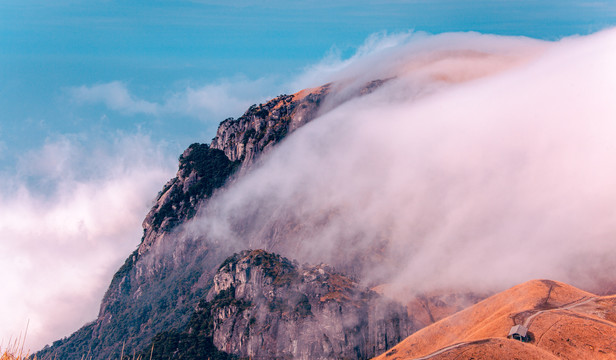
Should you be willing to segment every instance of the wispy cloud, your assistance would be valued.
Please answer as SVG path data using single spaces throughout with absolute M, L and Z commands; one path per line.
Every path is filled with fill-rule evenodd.
M 376 78 L 383 79 L 401 76 L 400 66 L 411 67 L 410 63 L 428 63 L 436 59 L 422 59 L 416 54 L 425 54 L 426 47 L 430 47 L 432 54 L 442 51 L 464 51 L 464 43 L 456 47 L 455 40 L 467 36 L 463 34 L 450 34 L 444 37 L 435 37 L 423 32 L 408 31 L 399 33 L 382 32 L 373 34 L 364 41 L 351 56 L 345 57 L 334 46 L 322 60 L 303 69 L 293 76 L 285 78 L 274 75 L 253 79 L 240 75 L 233 77 L 220 79 L 210 83 L 186 86 L 178 90 L 170 91 L 157 102 L 144 99 L 131 93 L 127 84 L 120 81 L 70 88 L 68 93 L 72 100 L 81 105 L 103 104 L 110 110 L 128 114 L 144 114 L 158 117 L 165 116 L 184 116 L 217 123 L 228 117 L 238 117 L 252 104 L 263 102 L 282 93 L 294 93 L 303 89 L 322 85 L 328 82 L 336 82 L 349 88 L 363 86 L 366 82 Z M 506 53 L 509 59 L 524 58 L 530 52 L 534 52 L 543 46 L 541 41 L 524 38 L 510 38 L 507 42 L 507 49 L 498 43 L 501 39 L 497 37 L 484 36 L 478 51 L 483 51 L 488 55 Z M 389 66 L 384 66 L 380 63 L 384 57 L 391 59 Z M 371 72 L 365 72 L 366 64 L 370 64 Z M 494 69 L 486 69 L 488 73 Z
M 370 35 L 353 55 L 348 58 L 343 58 L 342 54 L 336 48 L 332 48 L 328 54 L 318 63 L 311 65 L 306 68 L 294 79 L 290 82 L 288 86 L 295 89 L 301 89 L 309 87 L 319 86 L 327 82 L 335 81 L 345 77 L 349 77 L 349 70 L 355 63 L 364 61 L 371 57 L 376 58 L 381 56 L 389 50 L 394 49 L 406 43 L 414 37 L 426 35 L 422 33 L 409 32 L 389 34 L 385 32 Z
M 348 87 L 360 86 L 375 78 L 383 79 L 401 75 L 398 66 L 409 63 L 414 56 L 414 48 L 419 51 L 422 47 L 431 46 L 434 52 L 440 49 L 447 51 L 456 50 L 456 46 L 452 46 L 449 40 L 463 35 L 449 35 L 446 40 L 440 40 L 425 33 L 409 31 L 401 33 L 376 33 L 368 37 L 351 56 L 345 58 L 335 47 L 320 61 L 300 71 L 294 76 L 287 78 L 273 76 L 251 79 L 240 75 L 230 78 L 225 78 L 206 84 L 185 86 L 181 89 L 169 92 L 158 102 L 147 100 L 133 94 L 126 83 L 118 81 L 88 86 L 84 85 L 69 89 L 68 93 L 72 100 L 81 105 L 104 104 L 108 109 L 127 114 L 145 114 L 155 116 L 185 116 L 208 121 L 218 122 L 228 117 L 238 117 L 252 104 L 262 102 L 282 93 L 293 93 L 306 88 L 318 86 L 334 81 L 341 83 Z M 541 42 L 527 39 L 518 41 L 509 40 L 510 52 L 520 51 L 519 57 L 524 57 L 523 51 L 530 51 L 528 44 L 533 43 L 537 48 Z M 497 47 L 497 37 L 489 44 L 486 36 L 482 50 L 489 52 L 504 50 Z M 393 58 L 399 57 L 387 67 L 379 65 L 383 57 Z M 364 68 L 368 63 L 372 65 L 372 72 L 366 72 Z
M 274 78 L 247 79 L 243 76 L 237 76 L 233 78 L 224 79 L 198 86 L 188 86 L 178 91 L 169 92 L 160 102 L 149 101 L 132 94 L 126 83 L 117 81 L 89 86 L 84 85 L 77 87 L 70 88 L 68 92 L 71 99 L 75 102 L 82 105 L 102 104 L 111 110 L 127 114 L 144 114 L 156 116 L 187 116 L 203 120 L 219 121 L 232 116 L 237 116 L 254 103 L 268 99 L 275 95 L 274 89 L 279 87 Z
M 275 90 L 278 86 L 275 78 L 260 78 L 252 80 L 242 76 L 237 76 L 229 79 L 223 79 L 212 83 L 194 87 L 187 87 L 181 91 L 173 93 L 167 97 L 161 106 L 162 112 L 169 114 L 180 114 L 197 118 L 222 120 L 231 116 L 236 117 L 254 103 L 262 102 L 276 95 Z
M 82 86 L 69 89 L 72 99 L 78 102 L 86 104 L 96 104 L 101 103 L 113 110 L 129 114 L 141 113 L 150 114 L 155 114 L 159 112 L 159 105 L 142 99 L 137 98 L 129 92 L 125 84 L 117 81 L 89 86 Z

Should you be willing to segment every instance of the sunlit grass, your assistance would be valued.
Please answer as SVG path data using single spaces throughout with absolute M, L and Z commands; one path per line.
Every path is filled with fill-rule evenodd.
M 0 360 L 37 360 L 35 356 L 31 357 L 28 351 L 24 352 L 25 339 L 27 334 L 28 324 L 24 333 L 24 334 L 13 340 L 9 340 L 8 344 L 5 349 L 0 343 Z
M 29 356 L 29 354 L 24 355 L 23 356 L 21 352 L 14 352 L 10 350 L 4 350 L 0 356 L 0 360 L 37 360 L 36 356 L 32 357 Z

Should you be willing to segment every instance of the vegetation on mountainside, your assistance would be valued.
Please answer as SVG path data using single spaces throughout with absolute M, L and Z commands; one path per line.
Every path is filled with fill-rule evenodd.
M 145 351 L 140 354 L 140 358 L 148 359 L 157 360 L 188 359 L 195 360 L 227 360 L 236 359 L 235 356 L 219 351 L 214 345 L 211 337 L 202 336 L 197 333 L 180 332 L 176 330 L 172 330 L 158 334 L 153 340 L 149 351 Z
M 180 222 L 191 218 L 195 215 L 201 200 L 211 196 L 216 189 L 221 188 L 239 166 L 239 161 L 230 161 L 223 151 L 211 148 L 206 144 L 193 143 L 179 159 L 179 174 L 185 178 L 186 183 L 164 189 L 163 192 L 170 191 L 166 196 L 171 197 L 155 213 L 152 220 L 152 225 L 155 231 L 165 222 L 164 231 L 170 230 Z
M 212 336 L 213 326 L 213 319 L 211 315 L 212 308 L 217 306 L 234 304 L 238 306 L 245 307 L 251 305 L 234 299 L 234 289 L 231 288 L 226 291 L 219 293 L 211 303 L 201 299 L 198 307 L 192 315 L 185 330 L 181 331 L 177 330 L 166 331 L 158 334 L 153 338 L 152 343 L 141 352 L 141 357 L 150 356 L 154 360 L 188 359 L 201 360 L 228 360 L 237 359 L 236 356 L 220 351 L 214 345 Z

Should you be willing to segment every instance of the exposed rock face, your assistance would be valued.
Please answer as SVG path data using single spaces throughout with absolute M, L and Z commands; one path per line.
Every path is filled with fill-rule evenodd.
M 301 267 L 282 257 L 259 250 L 239 253 L 227 261 L 214 277 L 214 286 L 208 295 L 215 300 L 211 308 L 214 344 L 227 352 L 244 357 L 267 359 L 277 358 L 318 359 L 338 359 L 343 358 L 364 359 L 375 355 L 404 338 L 408 331 L 408 322 L 405 309 L 399 305 L 382 299 L 375 293 L 362 288 L 355 282 L 324 265 Z
M 316 117 L 318 113 L 319 107 L 331 89 L 329 84 L 318 88 L 305 90 L 293 95 L 282 95 L 262 105 L 252 105 L 244 115 L 237 119 L 230 118 L 222 122 L 217 131 L 216 137 L 212 140 L 211 147 L 222 150 L 231 161 L 239 160 L 245 163 L 253 163 L 261 152 L 265 152 L 281 140 L 287 135 Z
M 206 341 L 212 341 L 217 348 L 227 353 L 244 358 L 262 359 L 283 358 L 306 359 L 365 359 L 382 352 L 402 339 L 409 333 L 406 311 L 403 306 L 384 299 L 374 292 L 363 288 L 354 281 L 324 265 L 312 266 L 300 266 L 278 255 L 259 250 L 237 253 L 224 262 L 214 277 L 213 284 L 206 301 L 202 301 L 186 334 L 198 333 Z M 179 349 L 171 351 L 177 353 Z
M 155 335 L 170 329 L 180 329 L 186 326 L 197 303 L 207 293 L 218 264 L 234 251 L 223 244 L 210 242 L 207 234 L 178 235 L 175 229 L 193 217 L 214 193 L 222 188 L 235 175 L 240 176 L 265 153 L 290 133 L 315 118 L 319 113 L 321 105 L 331 90 L 330 84 L 319 88 L 305 90 L 293 95 L 277 97 L 265 104 L 252 107 L 238 119 L 228 119 L 222 122 L 211 145 L 193 144 L 180 156 L 177 176 L 166 184 L 155 200 L 155 204 L 143 223 L 144 235 L 138 249 L 133 252 L 114 276 L 101 304 L 99 315 L 96 320 L 82 328 L 69 337 L 55 342 L 38 353 L 37 358 L 80 359 L 87 353 L 94 359 L 118 358 L 123 348 L 126 354 L 143 349 Z M 357 97 L 373 90 L 381 83 L 374 81 L 358 92 Z

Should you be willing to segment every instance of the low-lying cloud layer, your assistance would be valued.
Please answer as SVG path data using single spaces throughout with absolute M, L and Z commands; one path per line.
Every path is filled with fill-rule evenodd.
M 64 136 L 48 141 L 41 149 L 22 155 L 16 174 L 5 174 L 0 196 L 0 235 L 0 281 L 3 287 L 3 295 L 0 301 L 0 346 L 5 346 L 26 330 L 29 321 L 26 348 L 35 349 L 69 334 L 83 324 L 95 318 L 103 294 L 115 272 L 125 257 L 137 246 L 142 233 L 141 224 L 155 194 L 174 172 L 175 159 L 168 157 L 167 150 L 151 142 L 147 136 L 119 134 L 113 144 Z
M 343 65 L 331 76 L 338 81 L 338 97 L 350 88 L 374 79 L 393 78 L 375 93 L 348 102 L 317 119 L 288 138 L 255 172 L 240 180 L 209 205 L 204 217 L 193 223 L 193 231 L 214 233 L 222 240 L 235 239 L 244 247 L 259 247 L 266 243 L 302 260 L 339 262 L 377 251 L 381 260 L 362 270 L 368 279 L 393 282 L 405 290 L 418 291 L 442 287 L 470 287 L 480 290 L 499 289 L 534 278 L 552 278 L 588 288 L 614 283 L 616 218 L 616 166 L 612 165 L 616 147 L 616 70 L 616 30 L 608 30 L 588 37 L 568 38 L 552 44 L 525 38 L 500 37 L 470 33 L 412 37 Z

